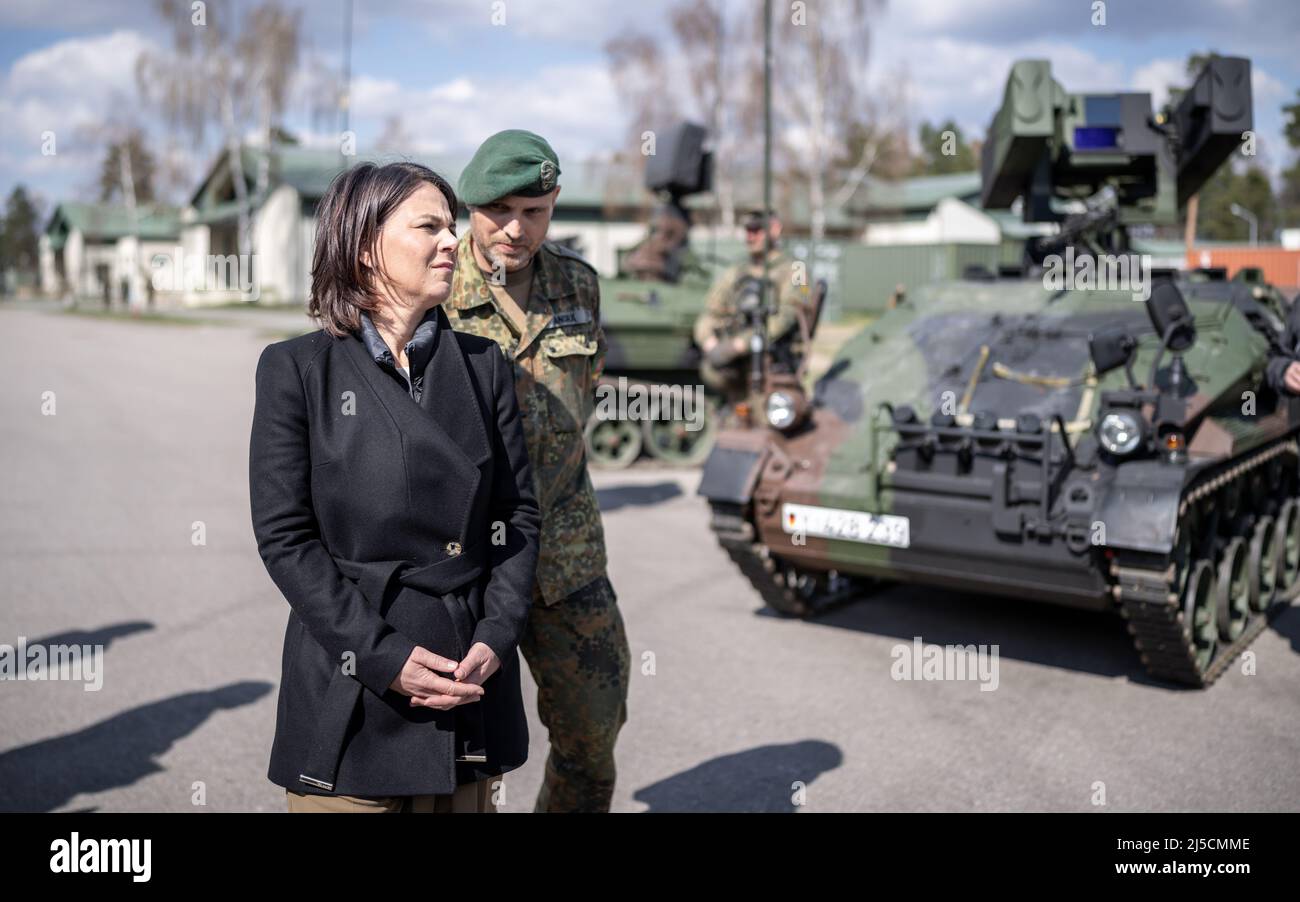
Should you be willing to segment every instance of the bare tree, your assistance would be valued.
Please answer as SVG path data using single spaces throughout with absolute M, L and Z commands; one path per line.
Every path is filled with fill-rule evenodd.
M 724 0 L 683 0 L 670 10 L 672 30 L 684 58 L 690 91 L 700 115 L 707 125 L 714 158 L 714 190 L 721 224 L 729 229 L 735 222 L 735 175 L 739 148 L 757 137 L 756 120 L 745 112 L 751 103 L 753 81 L 745 76 L 753 71 L 757 57 L 754 42 L 743 40 L 745 23 L 732 12 L 735 7 Z
M 403 117 L 399 113 L 388 114 L 385 120 L 382 131 L 375 143 L 376 149 L 392 152 L 410 152 L 414 144 L 414 140 L 406 127 Z
M 127 211 L 128 234 L 133 240 L 132 273 L 139 264 L 139 203 L 141 191 L 137 189 L 137 182 L 146 196 L 152 196 L 151 177 L 152 161 L 146 162 L 147 154 L 143 145 L 143 131 L 125 102 L 115 96 L 114 115 L 106 117 L 101 122 L 82 125 L 78 130 L 78 140 L 90 144 L 101 144 L 105 150 L 105 159 L 101 167 L 95 188 L 101 202 L 108 201 L 116 191 Z M 139 302 L 133 277 L 128 283 L 127 305 L 132 308 Z
M 677 101 L 671 90 L 669 75 L 659 43 L 649 35 L 628 31 L 606 42 L 604 46 L 615 88 L 628 112 L 628 126 L 626 146 L 638 170 L 644 169 L 644 156 L 641 151 L 645 133 L 664 126 L 679 117 Z
M 264 198 L 269 186 L 269 173 L 273 139 L 272 131 L 283 114 L 290 82 L 297 67 L 300 43 L 300 11 L 286 11 L 273 0 L 266 0 L 250 12 L 236 44 L 237 59 L 256 93 L 257 120 L 265 151 L 260 158 L 254 192 Z
M 313 130 L 332 133 L 337 132 L 340 110 L 344 101 L 344 85 L 341 71 L 329 65 L 318 54 L 311 54 L 298 73 L 306 100 L 308 117 Z
M 233 4 L 210 3 L 207 7 L 192 6 L 182 0 L 154 0 L 159 14 L 172 29 L 172 51 L 142 54 L 136 64 L 137 83 L 144 98 L 159 105 L 169 124 L 188 133 L 195 147 L 202 146 L 207 129 L 214 127 L 220 132 L 231 170 L 238 211 L 237 240 L 241 256 L 252 254 L 250 201 L 242 157 L 242 133 L 255 124 L 266 146 L 256 177 L 255 189 L 260 195 L 268 189 L 272 131 L 284 110 L 289 83 L 297 64 L 300 39 L 299 12 L 286 12 L 276 0 L 264 0 L 245 15 L 242 22 L 235 19 Z
M 774 115 L 778 120 L 774 128 L 787 164 L 807 182 L 812 238 L 824 238 L 828 214 L 841 208 L 856 192 L 879 159 L 905 130 L 905 77 L 890 79 L 885 85 L 873 86 L 869 79 L 869 52 L 873 15 L 882 8 L 885 0 L 820 0 L 815 4 L 796 4 L 774 21 Z
M 608 42 L 605 47 L 616 89 L 630 117 L 629 145 L 639 150 L 643 133 L 682 117 L 681 106 L 693 106 L 693 114 L 705 123 L 714 157 L 714 191 L 723 225 L 734 225 L 737 165 L 755 145 L 761 128 L 761 98 L 756 98 L 753 75 L 761 63 L 753 35 L 760 35 L 761 18 L 755 16 L 753 3 L 736 4 L 727 0 L 682 0 L 669 9 L 669 22 L 676 49 L 681 55 L 682 70 L 673 69 L 655 37 L 631 30 Z M 638 173 L 644 165 L 644 157 L 636 160 Z
M 127 203 L 150 202 L 154 201 L 154 159 L 147 147 L 145 135 L 140 128 L 132 126 L 124 130 L 123 136 L 110 138 L 107 143 L 99 178 L 99 202 L 109 202 L 116 193 Z

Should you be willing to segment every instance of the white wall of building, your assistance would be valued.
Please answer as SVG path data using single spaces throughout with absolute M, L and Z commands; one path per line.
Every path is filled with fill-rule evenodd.
M 554 240 L 563 240 L 573 236 L 577 237 L 580 252 L 597 270 L 601 275 L 612 276 L 617 273 L 617 250 L 633 245 L 645 236 L 647 226 L 642 223 L 572 221 L 568 222 L 552 222 L 548 237 Z
M 301 227 L 300 196 L 295 189 L 287 185 L 280 185 L 274 189 L 255 213 L 252 230 L 255 259 L 253 263 L 253 277 L 259 301 L 266 303 L 284 303 L 297 300 L 305 300 L 301 275 L 311 263 L 302 259 L 299 232 Z
M 65 249 L 65 263 L 74 295 L 80 298 L 102 300 L 106 290 L 110 302 L 116 303 L 121 300 L 120 285 L 114 277 L 117 270 L 117 254 L 116 243 L 102 243 L 86 241 L 78 229 L 70 233 Z
M 253 211 L 251 226 L 254 259 L 240 262 L 240 277 L 251 285 L 250 296 L 258 302 L 272 304 L 305 302 L 310 284 L 309 279 L 314 233 L 314 219 L 302 216 L 300 194 L 287 184 L 274 188 L 265 203 Z M 195 211 L 189 208 L 184 212 L 181 243 L 186 258 L 202 259 L 205 266 L 212 267 L 212 226 L 194 221 Z M 207 284 L 200 288 L 184 291 L 183 302 L 189 306 L 224 303 L 246 299 L 237 286 Z
M 864 243 L 872 245 L 902 245 L 955 243 L 978 244 L 998 244 L 1001 240 L 1001 231 L 996 221 L 985 213 L 956 198 L 943 198 L 924 220 L 877 223 L 869 224 L 864 233 Z
M 252 225 L 255 251 L 253 276 L 261 303 L 306 303 L 310 290 L 310 271 L 315 245 L 316 217 L 303 215 L 301 197 L 293 187 L 282 185 L 274 189 L 266 202 L 254 213 Z M 548 237 L 557 241 L 576 237 L 581 253 L 601 274 L 612 276 L 617 272 L 617 250 L 633 245 L 644 237 L 646 226 L 642 223 L 584 221 L 552 222 Z M 211 245 L 211 227 L 194 221 L 195 214 L 192 208 L 183 212 L 180 245 L 185 258 L 208 258 Z M 237 291 L 186 290 L 181 301 L 190 306 L 227 302 L 241 299 Z M 468 220 L 460 220 L 458 230 L 463 234 L 468 227 Z
M 38 251 L 40 290 L 46 297 L 61 297 L 65 292 L 65 287 L 58 268 L 58 262 L 61 256 L 61 251 L 57 252 L 53 249 L 48 235 L 43 233 L 38 238 Z

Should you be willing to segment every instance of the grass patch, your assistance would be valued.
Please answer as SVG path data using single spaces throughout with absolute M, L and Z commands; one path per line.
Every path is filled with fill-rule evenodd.
M 86 308 L 74 307 L 60 310 L 62 314 L 103 320 L 185 326 L 208 325 L 224 325 L 222 321 L 188 317 L 182 317 L 156 312 L 146 312 L 134 313 L 129 311 L 107 310 L 98 310 Z
M 305 302 L 258 302 L 250 303 L 239 301 L 229 301 L 213 304 L 203 305 L 204 308 L 219 309 L 231 309 L 270 312 L 274 313 L 297 312 L 306 313 L 307 306 Z
M 262 329 L 257 332 L 258 337 L 269 341 L 274 342 L 295 338 L 315 330 L 310 329 L 301 331 L 278 330 Z

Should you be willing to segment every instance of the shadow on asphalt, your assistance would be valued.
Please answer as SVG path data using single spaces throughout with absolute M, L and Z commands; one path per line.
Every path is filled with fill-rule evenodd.
M 149 775 L 164 770 L 156 761 L 177 741 L 189 735 L 205 723 L 214 712 L 253 704 L 275 688 L 265 681 L 243 681 L 212 690 L 186 693 L 128 710 L 81 730 L 0 753 L 0 811 L 45 812 L 55 810 L 78 794 L 102 792 L 130 785 Z
M 646 812 L 747 812 L 792 813 L 798 808 L 794 799 L 800 783 L 809 788 L 821 774 L 839 767 L 843 762 L 843 755 L 838 746 L 821 740 L 805 740 L 781 745 L 767 745 L 715 758 L 636 791 L 632 798 L 649 806 Z
M 1122 677 L 1136 684 L 1169 691 L 1200 691 L 1193 688 L 1153 678 L 1146 673 L 1122 619 L 1115 615 L 1016 599 L 887 583 L 872 593 L 811 618 L 811 623 L 893 637 L 908 643 L 918 636 L 925 645 L 997 645 L 999 657 L 1108 677 Z M 1294 603 L 1274 615 L 1269 627 L 1288 639 L 1293 649 L 1300 653 L 1300 613 Z M 756 615 L 781 617 L 764 607 Z
M 93 630 L 75 630 L 27 640 L 28 647 L 39 645 L 43 646 L 66 645 L 71 646 L 100 645 L 107 651 L 115 640 L 128 637 L 136 633 L 153 630 L 156 626 L 150 621 L 127 621 Z
M 1291 606 L 1283 610 L 1279 615 L 1275 617 L 1270 625 L 1272 629 L 1288 641 L 1294 653 L 1300 654 L 1300 609 L 1294 601 Z
M 639 507 L 659 504 L 682 495 L 682 488 L 675 482 L 662 482 L 650 484 L 631 484 L 597 489 L 597 501 L 603 514 L 625 507 Z

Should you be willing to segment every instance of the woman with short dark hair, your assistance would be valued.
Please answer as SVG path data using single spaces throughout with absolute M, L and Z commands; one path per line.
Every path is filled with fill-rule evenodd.
M 456 196 L 446 180 L 414 163 L 364 164 L 339 174 L 319 206 L 309 311 L 323 326 L 317 332 L 269 345 L 259 358 L 250 448 L 250 493 L 254 532 L 268 572 L 290 605 L 269 780 L 286 788 L 290 811 L 492 811 L 493 779 L 525 762 L 528 744 L 516 647 L 528 615 L 540 525 L 509 364 L 493 341 L 453 331 L 440 305 L 449 296 L 456 255 Z

